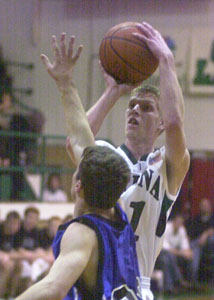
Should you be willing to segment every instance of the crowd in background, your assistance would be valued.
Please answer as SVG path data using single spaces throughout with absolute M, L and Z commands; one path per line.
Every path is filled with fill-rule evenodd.
M 200 282 L 213 282 L 214 278 L 214 214 L 212 204 L 210 200 L 206 198 L 200 199 L 199 214 L 193 217 L 175 213 L 171 220 L 167 223 L 164 241 L 162 250 L 157 260 L 154 275 L 155 273 L 160 274 L 156 271 L 161 271 L 162 276 L 157 288 L 164 291 L 164 293 L 171 295 L 176 294 L 186 289 L 198 289 L 200 286 Z
M 56 216 L 52 217 L 43 224 L 42 225 L 39 216 L 40 214 L 38 209 L 34 207 L 28 207 L 25 211 L 23 221 L 15 210 L 8 213 L 5 219 L 0 225 L 0 298 L 14 297 L 23 291 L 33 283 L 41 279 L 48 271 L 54 259 L 52 251 L 52 243 L 58 227 L 62 222 L 66 222 L 72 219 L 72 215 L 69 215 L 63 220 Z

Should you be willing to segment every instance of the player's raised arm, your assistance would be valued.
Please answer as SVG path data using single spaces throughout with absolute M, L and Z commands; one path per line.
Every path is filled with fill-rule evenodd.
M 64 107 L 65 119 L 69 136 L 74 158 L 78 164 L 81 157 L 83 149 L 88 146 L 94 146 L 94 140 L 93 135 L 90 129 L 86 115 L 79 96 L 77 90 L 73 81 L 73 69 L 79 57 L 82 50 L 82 46 L 79 46 L 77 53 L 73 56 L 74 36 L 70 38 L 68 49 L 66 47 L 66 34 L 62 32 L 60 42 L 60 47 L 58 46 L 57 41 L 55 36 L 52 37 L 52 41 L 51 43 L 54 54 L 54 60 L 52 64 L 49 59 L 46 55 L 42 54 L 41 58 L 45 66 L 48 73 L 56 82 L 61 95 L 61 99 Z
M 95 104 L 91 107 L 87 113 L 88 120 L 92 131 L 95 137 L 98 132 L 105 118 L 115 104 L 119 99 L 120 97 L 134 89 L 137 85 L 119 84 L 117 83 L 114 78 L 107 74 L 103 68 L 100 63 L 101 70 L 103 74 L 106 85 L 106 89 L 102 95 Z
M 65 297 L 69 290 L 75 283 L 80 276 L 84 271 L 90 259 L 93 248 L 97 245 L 97 241 L 95 232 L 91 229 L 82 224 L 74 223 L 69 226 L 64 235 L 61 242 L 61 247 L 60 254 L 52 266 L 47 276 L 37 283 L 35 284 L 15 299 L 18 300 L 57 300 L 62 299 Z
M 137 38 L 143 42 L 145 42 L 159 62 L 160 82 L 160 108 L 164 126 L 166 137 L 166 154 L 167 172 L 170 194 L 176 194 L 185 175 L 188 169 L 190 160 L 188 152 L 186 148 L 186 143 L 184 131 L 184 102 L 182 92 L 176 74 L 174 57 L 171 51 L 168 47 L 160 33 L 147 23 L 144 22 L 138 27 L 142 34 L 134 34 Z

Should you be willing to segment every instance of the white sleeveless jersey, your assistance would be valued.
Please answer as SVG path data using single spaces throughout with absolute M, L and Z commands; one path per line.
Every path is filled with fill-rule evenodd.
M 143 158 L 137 162 L 125 145 L 115 148 L 110 144 L 104 141 L 96 141 L 97 145 L 106 146 L 110 147 L 118 153 L 125 159 L 131 170 L 131 178 L 128 189 L 123 193 L 121 197 L 125 207 L 125 211 L 131 224 L 136 236 L 138 261 L 141 276 L 146 277 L 151 277 L 157 257 L 159 254 L 162 247 L 164 234 L 167 220 L 177 196 L 170 195 L 168 191 L 168 186 L 166 173 L 165 154 L 165 149 L 164 147 L 146 156 L 141 157 Z

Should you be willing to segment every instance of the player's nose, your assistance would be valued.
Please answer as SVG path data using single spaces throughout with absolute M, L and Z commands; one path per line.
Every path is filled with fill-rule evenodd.
M 132 109 L 133 112 L 139 113 L 140 111 L 140 105 L 138 104 L 136 104 Z

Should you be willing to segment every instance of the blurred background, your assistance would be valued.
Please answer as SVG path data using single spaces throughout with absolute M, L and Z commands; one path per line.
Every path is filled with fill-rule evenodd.
M 214 116 L 214 0 L 175 1 L 165 0 L 116 0 L 112 1 L 98 0 L 0 0 L 0 221 L 4 224 L 8 218 L 8 214 L 15 210 L 23 223 L 25 219 L 25 210 L 30 207 L 38 209 L 38 219 L 33 228 L 46 229 L 50 218 L 57 217 L 63 222 L 69 211 L 72 216 L 73 205 L 70 193 L 71 176 L 74 170 L 65 150 L 65 142 L 66 134 L 63 111 L 55 84 L 49 77 L 40 60 L 40 54 L 43 53 L 52 58 L 50 41 L 53 34 L 59 37 L 61 32 L 76 36 L 76 46 L 83 44 L 84 48 L 75 70 L 75 81 L 86 111 L 98 100 L 105 88 L 105 84 L 98 64 L 99 58 L 99 46 L 104 35 L 109 28 L 121 22 L 132 21 L 141 22 L 145 20 L 161 32 L 175 56 L 178 77 L 184 94 L 186 114 L 185 121 L 185 128 L 187 144 L 191 154 L 191 166 L 183 185 L 174 211 L 180 213 L 183 219 L 178 226 L 185 226 L 189 247 L 194 255 L 193 241 L 204 233 L 198 269 L 202 283 L 212 282 L 214 271 L 214 250 L 208 244 L 209 238 L 213 238 L 214 176 L 214 136 L 213 132 Z M 97 137 L 107 139 L 118 147 L 124 140 L 124 118 L 128 97 L 124 97 L 116 105 L 105 121 Z M 165 272 L 160 263 L 157 270 L 162 271 L 154 275 L 155 288 L 160 295 L 164 289 L 163 277 Z M 158 71 L 149 81 L 158 86 Z M 2 297 L 5 292 L 15 296 L 16 290 L 8 292 L 2 288 Z M 161 146 L 164 140 L 164 135 L 158 140 L 157 147 Z M 6 236 L 2 228 L 0 237 Z M 197 232 L 193 231 L 195 227 L 202 228 Z M 211 299 L 210 291 L 206 291 L 209 295 L 207 299 Z M 39 244 L 35 244 L 33 250 L 37 249 Z M 3 281 L 4 288 L 8 285 Z

